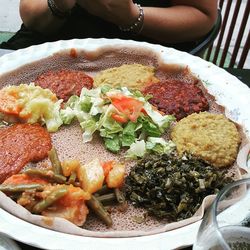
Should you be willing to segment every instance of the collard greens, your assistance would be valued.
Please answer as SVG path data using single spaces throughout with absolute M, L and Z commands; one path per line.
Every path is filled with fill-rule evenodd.
M 169 154 L 147 156 L 140 160 L 138 162 L 132 169 L 129 175 L 126 179 L 125 188 L 126 194 L 128 198 L 134 205 L 146 208 L 149 212 L 159 218 L 166 218 L 170 221 L 177 221 L 191 217 L 197 211 L 205 197 L 211 194 L 215 194 L 228 183 L 232 182 L 232 179 L 226 175 L 226 171 L 218 170 L 202 160 L 195 158 L 190 155 L 185 155 L 181 158 L 179 158 L 173 153 Z

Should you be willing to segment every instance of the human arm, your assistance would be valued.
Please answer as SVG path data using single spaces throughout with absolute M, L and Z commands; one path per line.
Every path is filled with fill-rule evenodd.
M 56 31 L 64 24 L 65 20 L 66 19 L 61 19 L 54 16 L 52 14 L 49 8 L 48 7 L 47 0 L 20 0 L 19 11 L 20 11 L 20 15 L 25 26 L 31 29 L 45 34 L 49 34 Z M 76 0 L 54 0 L 59 9 L 63 12 L 66 12 L 70 10 L 75 6 Z
M 160 42 L 169 43 L 174 43 L 192 41 L 197 39 L 208 33 L 215 22 L 217 14 L 217 0 L 204 0 L 200 1 L 194 0 L 172 0 L 171 3 L 172 6 L 168 8 L 143 7 L 145 15 L 143 28 L 141 34 Z M 61 10 L 66 11 L 72 8 L 76 2 L 82 7 L 92 14 L 100 17 L 117 25 L 120 25 L 125 27 L 134 23 L 139 15 L 139 11 L 136 5 L 134 5 L 132 0 L 54 0 L 56 4 Z M 65 20 L 54 17 L 48 7 L 47 0 L 20 0 L 20 13 L 25 26 L 33 30 L 46 34 L 58 31 L 65 21 Z
M 171 3 L 172 6 L 168 8 L 144 7 L 144 25 L 141 34 L 147 37 L 152 38 L 160 42 L 171 43 L 186 42 L 195 40 L 203 36 L 209 32 L 214 24 L 217 16 L 217 0 L 205 0 L 201 1 L 193 0 L 172 0 Z M 133 3 L 132 0 L 77 0 L 78 4 L 80 5 L 92 14 L 100 17 L 117 25 L 128 26 L 135 22 L 139 14 L 138 9 Z
M 205 0 L 201 1 L 193 0 L 171 0 L 173 7 L 167 8 L 144 8 L 144 12 L 145 16 L 144 21 L 144 26 L 142 32 L 143 35 L 156 39 L 163 42 L 172 43 L 185 42 L 189 41 L 193 41 L 200 38 L 205 35 L 210 31 L 214 24 L 216 20 L 217 16 L 217 0 Z

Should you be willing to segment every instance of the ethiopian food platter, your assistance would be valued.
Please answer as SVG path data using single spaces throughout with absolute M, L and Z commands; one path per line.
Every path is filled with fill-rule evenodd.
M 250 123 L 250 89 L 232 76 L 210 63 L 182 52 L 160 46 L 130 41 L 98 39 L 63 41 L 35 46 L 0 57 L 0 215 L 7 214 L 28 225 L 43 230 L 51 235 L 59 232 L 72 237 L 87 236 L 91 239 L 115 238 L 131 240 L 135 237 L 145 238 L 174 232 L 200 221 L 205 211 L 217 194 L 225 185 L 248 175 Z M 176 247 L 183 243 L 176 239 Z M 48 247 L 48 243 L 41 244 L 37 246 Z

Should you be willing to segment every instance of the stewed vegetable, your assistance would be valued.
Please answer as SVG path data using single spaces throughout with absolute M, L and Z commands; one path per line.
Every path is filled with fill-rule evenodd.
M 142 159 L 134 166 L 126 180 L 125 187 L 127 196 L 132 202 L 132 204 L 146 208 L 149 212 L 159 218 L 166 218 L 173 222 L 191 217 L 198 209 L 206 196 L 217 193 L 222 187 L 228 183 L 232 182 L 232 178 L 228 177 L 225 170 L 217 170 L 207 163 L 190 155 L 185 155 L 181 158 L 178 158 L 173 152 L 172 154 L 154 155 L 147 156 Z
M 125 165 L 112 161 L 101 163 L 97 158 L 87 164 L 83 165 L 77 160 L 67 160 L 61 163 L 54 147 L 49 153 L 49 158 L 52 166 L 46 169 L 30 168 L 23 171 L 23 173 L 17 174 L 10 177 L 4 183 L 0 185 L 0 191 L 4 192 L 11 198 L 31 212 L 36 214 L 40 214 L 49 217 L 61 217 L 70 221 L 79 226 L 83 225 L 89 212 L 88 208 L 94 212 L 109 228 L 112 224 L 112 220 L 110 215 L 104 206 L 111 203 L 112 204 L 118 203 L 120 205 L 125 204 L 125 199 L 122 192 L 119 189 L 123 183 L 125 172 Z

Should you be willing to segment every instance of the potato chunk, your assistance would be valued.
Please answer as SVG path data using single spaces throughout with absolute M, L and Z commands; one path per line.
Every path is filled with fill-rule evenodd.
M 77 171 L 78 170 L 80 166 L 80 162 L 77 160 L 66 160 L 61 163 L 63 174 L 63 175 L 67 177 L 71 175 L 72 173 Z
M 84 191 L 91 193 L 91 194 L 97 191 L 102 187 L 104 179 L 104 172 L 100 162 L 98 159 L 94 159 L 94 160 L 85 165 L 83 165 L 78 168 L 77 174 L 79 181 L 80 179 L 81 187 L 82 187 Z
M 113 167 L 109 172 L 106 178 L 106 182 L 108 187 L 111 188 L 118 188 L 122 186 L 124 180 L 125 172 L 125 165 L 123 164 L 115 163 L 113 166 Z

